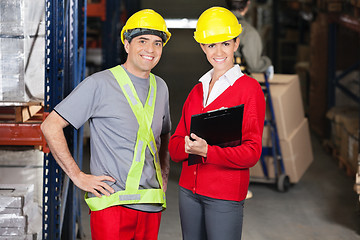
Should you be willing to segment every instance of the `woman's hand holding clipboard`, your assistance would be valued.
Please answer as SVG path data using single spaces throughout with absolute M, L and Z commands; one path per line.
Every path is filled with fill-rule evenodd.
M 202 139 L 206 144 L 213 145 L 217 145 L 223 147 L 240 145 L 242 137 L 242 122 L 243 118 L 244 104 L 228 108 L 223 108 L 205 113 L 194 115 L 191 118 L 190 137 L 186 137 L 190 141 L 192 137 L 195 140 L 195 142 L 188 142 L 188 147 L 193 145 L 197 146 Z M 200 156 L 205 157 L 202 155 L 196 154 L 194 157 L 192 152 L 186 152 L 190 153 L 189 158 L 188 164 L 191 165 L 199 163 L 202 160 Z M 185 152 L 186 150 L 186 140 L 185 138 Z M 198 139 L 191 136 L 194 134 Z M 206 151 L 207 153 L 207 146 Z

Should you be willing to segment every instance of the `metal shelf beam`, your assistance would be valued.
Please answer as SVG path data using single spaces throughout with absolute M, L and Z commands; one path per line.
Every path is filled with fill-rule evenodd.
M 341 83 L 341 79 L 351 72 L 355 70 L 359 70 L 360 64 L 360 59 L 351 66 L 344 70 L 343 73 L 336 77 L 336 61 L 337 33 L 338 27 L 341 26 L 345 27 L 353 31 L 360 33 L 360 21 L 353 17 L 345 15 L 340 15 L 336 14 L 334 15 L 330 15 L 329 20 L 329 33 L 328 37 L 329 41 L 328 46 L 328 55 L 329 53 L 328 62 L 328 76 L 329 80 L 328 89 L 328 110 L 335 105 L 335 89 L 338 88 L 348 96 L 360 104 L 360 98 L 353 93 L 348 89 Z

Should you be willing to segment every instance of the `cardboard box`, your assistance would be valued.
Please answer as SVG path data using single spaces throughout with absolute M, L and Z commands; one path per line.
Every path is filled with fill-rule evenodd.
M 331 137 L 330 135 L 331 142 L 334 146 L 336 150 L 336 151 L 340 152 L 341 141 L 341 137 L 343 129 L 342 124 L 342 119 L 344 119 L 340 116 L 347 112 L 357 111 L 357 108 L 351 107 L 338 106 L 336 107 L 332 107 L 326 114 L 326 118 L 330 120 L 331 128 Z
M 283 161 L 286 173 L 289 177 L 291 183 L 297 183 L 301 178 L 312 162 L 313 160 L 313 154 L 311 142 L 308 122 L 308 118 L 303 118 L 303 120 L 295 130 L 289 138 L 280 140 L 280 146 L 282 153 Z M 261 165 L 260 160 L 254 167 L 250 169 L 250 177 L 259 177 L 263 178 L 264 176 Z M 269 175 L 270 179 L 275 177 L 274 165 L 274 161 L 272 157 L 266 157 L 265 160 Z M 266 130 L 264 135 L 267 135 Z M 266 139 L 262 141 L 267 141 Z
M 357 111 L 349 111 L 339 115 L 342 127 L 342 134 L 340 152 L 341 157 L 346 160 L 349 161 L 349 136 L 353 136 L 357 138 L 358 134 L 359 124 L 359 112 Z
M 293 132 L 302 122 L 305 116 L 298 75 L 294 74 L 274 74 L 274 78 L 269 81 L 270 85 L 270 91 L 273 104 L 274 111 L 276 123 L 278 134 L 280 139 L 286 139 L 290 137 Z M 264 82 L 264 78 L 263 74 L 252 74 L 253 77 L 260 82 Z
M 327 8 L 328 12 L 338 12 L 342 11 L 343 7 L 343 3 L 340 1 L 333 1 L 335 2 L 331 2 L 327 3 Z
M 326 117 L 330 120 L 331 126 L 331 136 L 330 136 L 332 144 L 334 145 L 335 149 L 338 153 L 341 151 L 341 147 L 342 143 L 344 137 L 343 136 L 345 130 L 344 127 L 344 121 L 347 122 L 346 119 L 350 116 L 354 116 L 359 115 L 357 107 L 347 106 L 337 106 L 332 108 L 327 112 Z
M 319 8 L 326 11 L 332 12 L 336 11 L 341 11 L 342 9 L 342 1 L 340 0 L 318 0 L 317 2 L 318 8 Z
M 340 156 L 348 163 L 351 168 L 353 173 L 357 172 L 358 165 L 358 161 L 357 156 L 358 158 L 359 130 L 359 113 L 357 109 L 353 111 L 349 111 L 342 114 L 339 117 L 341 120 L 342 131 L 340 151 Z

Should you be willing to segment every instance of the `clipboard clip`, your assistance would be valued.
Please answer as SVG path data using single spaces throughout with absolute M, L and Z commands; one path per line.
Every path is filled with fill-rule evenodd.
M 221 110 L 226 109 L 228 109 L 228 107 L 221 107 L 221 108 L 213 110 L 208 111 L 207 113 L 209 113 Z

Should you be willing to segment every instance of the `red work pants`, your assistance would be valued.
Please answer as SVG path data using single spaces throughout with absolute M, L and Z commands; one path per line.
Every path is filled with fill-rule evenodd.
M 90 222 L 91 232 L 93 240 L 156 240 L 158 237 L 158 233 L 160 225 L 161 216 L 161 212 L 153 213 L 139 211 L 120 206 L 114 206 L 98 211 L 91 211 Z

